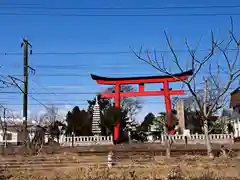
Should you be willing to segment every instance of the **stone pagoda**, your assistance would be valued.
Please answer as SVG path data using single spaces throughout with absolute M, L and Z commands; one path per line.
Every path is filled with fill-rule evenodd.
M 96 97 L 96 101 L 93 109 L 93 113 L 92 126 L 92 131 L 93 135 L 101 135 L 100 120 L 101 120 L 100 111 L 100 107 L 98 103 L 98 97 Z

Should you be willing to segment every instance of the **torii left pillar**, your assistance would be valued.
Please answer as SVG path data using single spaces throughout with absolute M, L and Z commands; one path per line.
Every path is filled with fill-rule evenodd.
M 116 84 L 115 87 L 115 108 L 118 109 L 120 108 L 121 97 L 120 96 L 121 88 L 121 84 Z M 120 137 L 119 138 L 120 134 L 120 123 L 118 120 L 116 124 L 114 127 L 114 141 L 116 142 L 118 141 Z

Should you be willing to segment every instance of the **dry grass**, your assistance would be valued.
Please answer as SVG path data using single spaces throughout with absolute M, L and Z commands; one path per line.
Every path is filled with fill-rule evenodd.
M 183 180 L 187 179 L 196 180 L 231 180 L 240 180 L 240 164 L 239 160 L 231 159 L 218 158 L 213 160 L 205 157 L 189 156 L 183 156 L 180 158 L 175 158 L 167 159 L 162 157 L 157 160 L 157 165 L 149 165 L 145 167 L 114 167 L 110 169 L 106 168 L 94 167 L 85 167 L 81 168 L 71 167 L 61 169 L 41 170 L 9 170 L 3 173 L 4 175 L 0 177 L 0 180 L 12 179 L 13 180 L 67 180 L 65 179 L 72 180 L 158 180 L 162 179 L 177 180 Z

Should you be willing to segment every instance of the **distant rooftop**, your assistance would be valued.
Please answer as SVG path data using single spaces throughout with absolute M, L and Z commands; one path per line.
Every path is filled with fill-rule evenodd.
M 230 106 L 231 107 L 236 107 L 240 106 L 240 87 L 239 87 L 233 91 L 230 95 L 231 95 Z
M 233 94 L 240 92 L 240 86 L 237 88 L 232 92 L 231 91 L 231 95 L 235 95 Z

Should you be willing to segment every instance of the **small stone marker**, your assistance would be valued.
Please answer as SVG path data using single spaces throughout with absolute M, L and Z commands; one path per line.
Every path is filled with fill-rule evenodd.
M 108 154 L 108 168 L 112 168 L 112 163 L 113 165 L 112 158 L 113 154 L 111 150 Z

